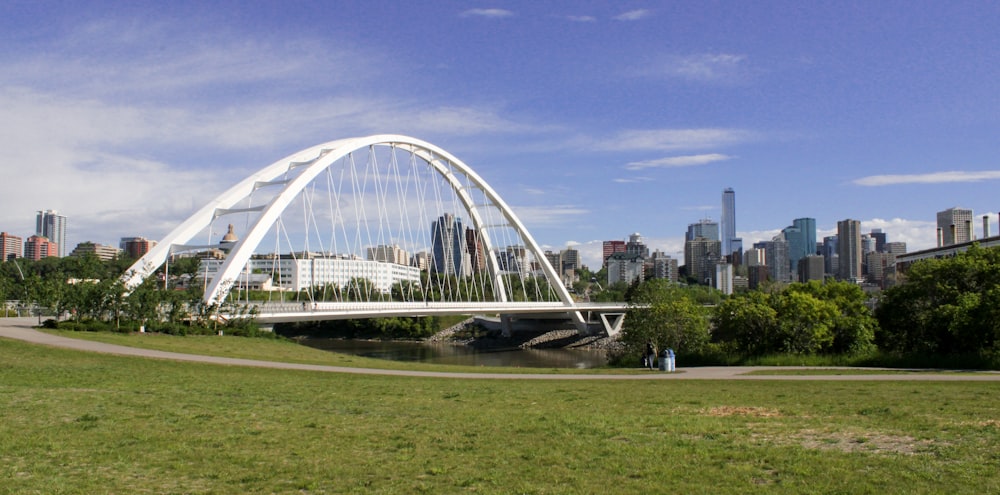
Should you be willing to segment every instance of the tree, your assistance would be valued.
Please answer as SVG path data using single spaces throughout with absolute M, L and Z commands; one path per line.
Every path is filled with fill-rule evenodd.
M 742 295 L 724 300 L 715 309 L 712 320 L 714 326 L 713 340 L 730 344 L 736 352 L 747 355 L 761 355 L 777 351 L 775 347 L 778 312 L 771 306 L 770 295 L 759 291 L 751 291 Z
M 132 291 L 130 295 L 122 301 L 122 307 L 127 319 L 136 322 L 143 327 L 150 322 L 160 322 L 159 310 L 161 303 L 166 302 L 172 316 L 178 311 L 176 298 L 168 302 L 167 298 L 174 294 L 170 291 L 162 291 L 157 289 L 155 280 L 151 278 L 146 280 Z
M 878 345 L 887 351 L 923 354 L 988 354 L 1000 352 L 1000 255 L 1000 248 L 984 249 L 975 244 L 966 251 L 950 258 L 921 260 L 912 265 L 902 284 L 886 290 L 883 294 L 876 312 L 881 329 L 877 336 Z
M 838 313 L 831 325 L 833 340 L 827 351 L 836 354 L 857 354 L 867 352 L 873 348 L 875 335 L 878 323 L 868 305 L 868 296 L 858 285 L 843 281 L 830 281 L 825 282 L 811 281 L 807 283 L 798 283 L 789 285 L 787 291 L 807 293 L 822 301 L 826 301 L 835 305 Z
M 634 290 L 621 338 L 626 356 L 640 356 L 644 350 L 646 343 L 651 341 L 658 350 L 671 348 L 680 353 L 699 353 L 705 350 L 709 340 L 709 325 L 708 316 L 703 306 L 694 301 L 687 292 L 667 280 L 661 279 L 653 279 L 641 284 Z
M 788 290 L 779 295 L 776 306 L 778 324 L 775 344 L 778 352 L 796 354 L 816 354 L 827 350 L 831 347 L 834 337 L 832 327 L 838 313 L 835 305 L 827 301 L 823 301 L 807 293 Z

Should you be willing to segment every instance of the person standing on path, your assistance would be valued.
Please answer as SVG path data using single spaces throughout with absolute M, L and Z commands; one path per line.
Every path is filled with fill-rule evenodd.
M 647 341 L 645 352 L 645 363 L 650 370 L 654 370 L 654 364 L 656 356 L 655 348 L 651 341 Z

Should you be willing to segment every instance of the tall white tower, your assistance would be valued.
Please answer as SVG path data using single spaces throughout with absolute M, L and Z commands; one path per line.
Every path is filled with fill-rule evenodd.
M 58 214 L 58 212 L 53 210 L 37 211 L 36 224 L 36 235 L 43 236 L 47 238 L 57 246 L 57 251 L 56 256 L 61 257 L 67 255 L 66 246 L 66 231 L 67 217 Z
M 722 197 L 721 226 L 721 236 L 722 256 L 728 256 L 734 251 L 733 241 L 736 237 L 735 216 L 735 191 L 731 188 L 726 188 L 723 192 Z

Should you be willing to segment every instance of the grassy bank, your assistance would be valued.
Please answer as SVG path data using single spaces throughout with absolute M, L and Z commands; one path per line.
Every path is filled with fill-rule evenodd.
M 54 335 L 139 348 L 182 353 L 258 360 L 334 366 L 425 371 L 511 373 L 584 374 L 610 373 L 619 374 L 636 374 L 645 372 L 639 368 L 569 369 L 520 368 L 512 367 L 491 368 L 396 361 L 363 357 L 315 349 L 287 339 L 262 339 L 212 335 L 206 336 L 179 336 L 156 334 L 93 332 L 81 332 L 61 330 L 43 330 Z
M 1000 491 L 1000 426 L 996 383 L 697 382 L 679 381 L 619 382 L 495 381 L 364 376 L 204 365 L 83 353 L 0 340 L 0 489 L 0 493 L 266 493 L 742 493 L 759 490 L 777 493 L 985 493 Z

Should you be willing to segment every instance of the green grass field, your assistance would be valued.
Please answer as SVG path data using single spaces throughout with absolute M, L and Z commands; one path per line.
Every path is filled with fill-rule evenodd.
M 218 366 L 85 353 L 0 340 L 0 493 L 582 493 L 1000 493 L 1000 401 L 997 382 L 785 382 L 469 380 L 370 376 Z

